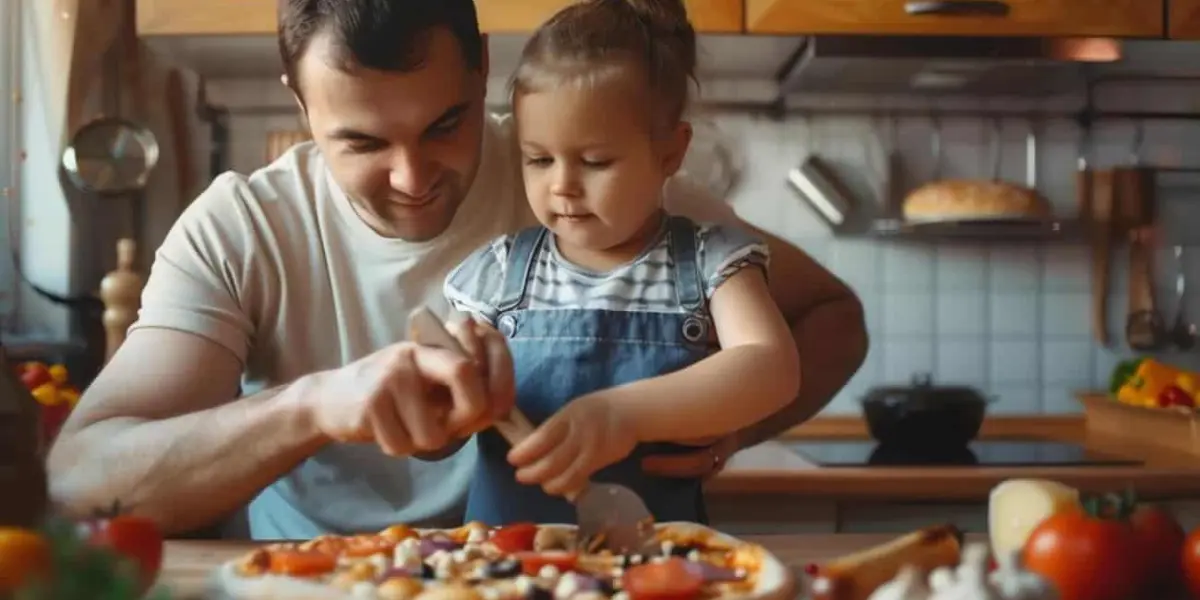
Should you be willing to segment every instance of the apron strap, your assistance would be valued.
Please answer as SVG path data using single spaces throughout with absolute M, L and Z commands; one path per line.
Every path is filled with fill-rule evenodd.
M 670 241 L 669 247 L 675 267 L 675 283 L 677 298 L 681 306 L 690 311 L 695 311 L 703 307 L 705 299 L 701 282 L 700 270 L 697 261 L 695 227 L 691 221 L 682 216 L 670 216 L 668 222 Z
M 517 234 L 510 249 L 506 267 L 501 298 L 497 308 L 500 313 L 516 308 L 524 298 L 526 286 L 539 250 L 545 237 L 547 228 L 539 226 L 524 229 Z

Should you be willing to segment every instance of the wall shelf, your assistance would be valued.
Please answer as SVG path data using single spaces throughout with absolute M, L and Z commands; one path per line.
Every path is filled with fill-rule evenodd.
M 1078 220 L 1012 221 L 969 221 L 926 223 L 911 223 L 892 218 L 870 220 L 859 235 L 887 239 L 919 241 L 1005 242 L 1054 241 L 1085 241 L 1087 232 L 1085 225 Z M 848 233 L 841 235 L 855 235 Z

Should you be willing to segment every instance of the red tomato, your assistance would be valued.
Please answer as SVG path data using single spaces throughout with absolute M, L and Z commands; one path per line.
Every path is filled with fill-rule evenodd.
M 273 573 L 304 577 L 326 574 L 334 570 L 337 565 L 337 556 L 314 550 L 276 550 L 270 552 L 270 563 L 269 570 Z
M 1180 580 L 1181 571 L 1179 561 L 1186 534 L 1174 517 L 1160 507 L 1149 505 L 1140 505 L 1131 516 L 1130 521 L 1138 548 L 1137 553 L 1143 561 L 1141 573 L 1143 584 L 1156 590 L 1167 590 L 1174 589 Z
M 43 364 L 34 363 L 32 364 L 27 364 L 20 376 L 23 384 L 27 389 L 32 390 L 44 384 L 53 382 L 53 379 L 48 369 Z
M 1044 577 L 1057 588 L 1060 600 L 1126 600 L 1132 596 L 1141 580 L 1133 527 L 1126 521 L 1093 517 L 1081 511 L 1069 511 L 1049 517 L 1034 530 L 1023 548 L 1022 558 L 1026 568 Z
M 1181 564 L 1184 580 L 1192 598 L 1200 599 L 1200 526 L 1189 533 L 1184 542 L 1181 559 Z
M 88 541 L 95 545 L 110 548 L 120 555 L 129 558 L 137 564 L 143 589 L 148 589 L 154 582 L 158 575 L 161 566 L 163 551 L 163 539 L 162 532 L 154 521 L 148 518 L 129 515 L 119 515 L 114 517 L 99 519 L 89 524 L 88 533 Z
M 509 553 L 525 552 L 534 550 L 534 539 L 537 533 L 538 529 L 536 524 L 523 522 L 511 524 L 500 528 L 493 533 L 489 540 L 500 552 Z
M 537 575 L 544 566 L 554 566 L 560 573 L 574 570 L 577 564 L 578 555 L 574 552 L 564 551 L 546 551 L 544 552 L 521 552 L 515 553 L 515 557 L 520 561 L 524 573 L 532 576 Z
M 676 556 L 663 562 L 643 564 L 627 568 L 622 578 L 623 587 L 632 600 L 690 600 L 700 596 L 704 582 L 702 576 L 694 569 L 689 567 L 686 561 Z

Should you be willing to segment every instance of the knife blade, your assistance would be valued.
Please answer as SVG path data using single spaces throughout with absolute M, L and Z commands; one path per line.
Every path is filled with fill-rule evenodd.
M 567 495 L 566 499 L 576 506 L 576 517 L 579 530 L 578 545 L 589 550 L 606 549 L 615 553 L 644 552 L 654 541 L 654 519 L 644 502 L 635 492 L 624 486 L 608 483 L 590 482 L 581 490 Z M 409 314 L 410 340 L 418 344 L 436 347 L 467 355 L 466 351 L 457 340 L 445 327 L 441 319 L 426 306 L 420 306 Z M 495 423 L 494 428 L 514 447 L 534 432 L 534 427 L 523 413 L 515 406 L 506 416 Z

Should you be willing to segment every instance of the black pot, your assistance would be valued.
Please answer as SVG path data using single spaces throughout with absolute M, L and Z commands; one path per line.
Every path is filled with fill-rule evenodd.
M 990 401 L 973 388 L 964 386 L 933 386 L 928 374 L 914 375 L 912 387 L 882 387 L 871 390 L 861 401 L 870 434 L 883 445 L 913 449 L 948 448 L 965 446 L 977 436 Z

